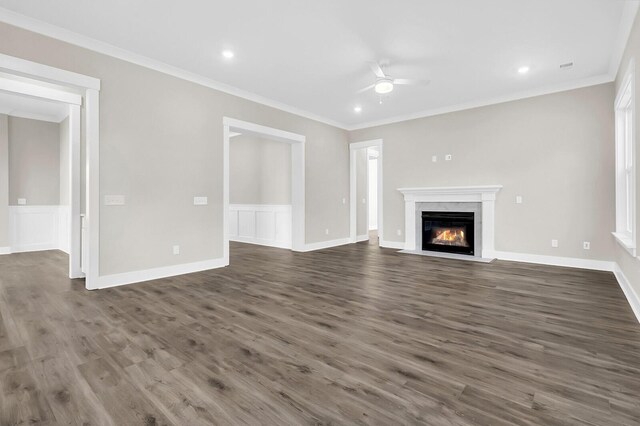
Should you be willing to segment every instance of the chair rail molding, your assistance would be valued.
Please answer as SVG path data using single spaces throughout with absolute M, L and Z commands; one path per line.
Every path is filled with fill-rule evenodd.
M 416 203 L 427 202 L 466 202 L 482 204 L 482 250 L 481 257 L 495 257 L 495 206 L 496 194 L 502 189 L 502 185 L 484 185 L 478 186 L 438 187 L 397 188 L 404 195 L 405 207 L 405 250 L 416 250 Z

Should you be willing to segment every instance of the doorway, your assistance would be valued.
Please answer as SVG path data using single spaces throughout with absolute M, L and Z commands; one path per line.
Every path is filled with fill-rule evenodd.
M 350 152 L 350 239 L 352 243 L 367 240 L 371 243 L 379 245 L 383 240 L 383 200 L 382 181 L 383 143 L 381 139 L 353 143 L 349 144 Z
M 59 228 L 67 227 L 68 239 L 63 236 L 69 251 L 69 278 L 86 278 L 84 286 L 88 289 L 98 288 L 99 208 L 99 184 L 98 179 L 99 157 L 99 98 L 100 80 L 87 76 L 21 59 L 0 54 L 0 94 L 55 104 L 64 111 L 63 121 L 67 120 L 66 136 L 68 144 L 63 157 L 70 171 L 64 180 L 64 190 L 68 195 L 68 214 L 59 214 Z M 85 152 L 86 204 L 83 210 L 81 204 L 81 131 L 84 127 Z M 86 232 L 83 244 L 83 228 Z M 27 206 L 29 200 L 23 200 Z M 9 227 L 7 223 L 0 225 Z
M 305 247 L 305 136 L 236 119 L 223 117 L 223 135 L 224 139 L 223 148 L 223 227 L 224 231 L 223 248 L 223 253 L 225 264 L 229 265 L 229 242 L 232 235 L 232 224 L 235 240 L 238 234 L 240 212 L 233 213 L 237 215 L 233 219 L 230 208 L 230 146 L 234 137 L 240 135 L 248 136 L 255 139 L 287 143 L 290 147 L 290 232 L 290 244 L 285 245 L 295 251 L 303 251 Z M 276 211 L 265 211 L 262 218 L 277 217 Z M 257 216 L 255 211 L 247 214 L 255 221 Z

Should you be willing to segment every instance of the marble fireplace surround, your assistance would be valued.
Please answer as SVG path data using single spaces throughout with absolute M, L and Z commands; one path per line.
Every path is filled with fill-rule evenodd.
M 476 239 L 475 257 L 488 258 L 494 258 L 495 248 L 494 244 L 495 238 L 495 201 L 497 192 L 501 189 L 503 185 L 485 185 L 481 186 L 449 187 L 399 188 L 404 197 L 405 205 L 405 250 L 410 251 L 421 250 L 422 245 L 421 224 L 421 211 L 472 211 L 476 213 L 475 217 Z

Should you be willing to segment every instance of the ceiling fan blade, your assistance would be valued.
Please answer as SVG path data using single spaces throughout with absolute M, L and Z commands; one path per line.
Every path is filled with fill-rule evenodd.
M 370 65 L 371 69 L 378 78 L 386 78 L 386 76 L 383 71 L 380 65 L 376 62 L 372 62 L 368 65 Z
M 424 80 L 404 79 L 395 79 L 394 78 L 393 83 L 399 85 L 414 85 L 425 86 L 429 84 L 431 80 Z
M 375 84 L 372 84 L 364 88 L 357 91 L 358 94 L 363 93 L 372 89 L 375 87 Z

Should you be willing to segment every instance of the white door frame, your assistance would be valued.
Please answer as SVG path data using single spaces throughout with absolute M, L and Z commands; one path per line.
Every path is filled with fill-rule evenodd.
M 225 265 L 229 265 L 229 146 L 232 132 L 247 133 L 291 144 L 291 193 L 292 215 L 292 251 L 305 251 L 305 145 L 306 137 L 301 135 L 228 117 L 223 117 L 223 228 L 224 232 L 223 247 L 223 254 Z
M 377 187 L 378 233 L 378 245 L 382 244 L 383 240 L 383 189 L 382 185 L 383 179 L 383 139 L 375 139 L 366 141 L 349 143 L 350 157 L 350 242 L 353 243 L 357 242 L 357 201 L 356 150 L 372 147 L 377 147 L 379 152 L 377 167 L 378 171 L 377 179 L 378 183 Z M 368 156 L 367 158 L 367 168 L 368 166 Z
M 0 82 L 0 90 L 69 104 L 70 150 L 70 165 L 71 169 L 70 182 L 71 213 L 69 218 L 70 238 L 70 253 L 69 278 L 77 278 L 86 277 L 85 285 L 87 289 L 97 288 L 99 268 L 99 100 L 100 80 L 87 76 L 6 55 L 0 53 L 0 71 L 19 78 L 2 78 Z M 86 210 L 85 223 L 88 246 L 81 249 L 81 214 L 80 198 L 81 178 L 80 173 L 81 151 L 81 135 L 82 119 L 81 108 L 84 104 L 85 111 L 86 165 Z M 20 77 L 25 77 L 32 80 L 27 82 Z M 51 83 L 63 88 L 54 88 Z

